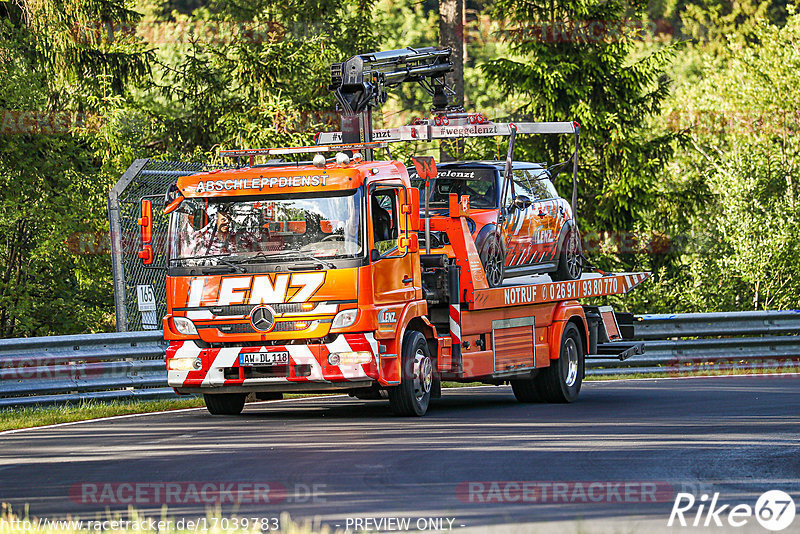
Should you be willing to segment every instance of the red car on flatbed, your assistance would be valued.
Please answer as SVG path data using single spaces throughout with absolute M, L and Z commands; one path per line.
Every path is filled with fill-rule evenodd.
M 427 194 L 432 217 L 447 217 L 449 194 L 469 195 L 470 203 L 469 227 L 478 250 L 490 288 L 500 286 L 505 278 L 534 274 L 547 273 L 553 281 L 578 280 L 582 273 L 582 263 L 579 233 L 569 202 L 561 198 L 552 182 L 550 173 L 542 164 L 513 162 L 512 176 L 503 199 L 503 169 L 505 161 L 469 161 L 439 163 L 437 177 L 431 180 L 430 192 L 425 192 L 425 182 L 418 177 L 413 167 L 408 169 L 413 185 L 419 188 L 423 199 Z M 431 232 L 431 252 L 444 253 L 453 258 L 453 251 L 445 233 Z M 423 247 L 425 237 L 421 235 Z

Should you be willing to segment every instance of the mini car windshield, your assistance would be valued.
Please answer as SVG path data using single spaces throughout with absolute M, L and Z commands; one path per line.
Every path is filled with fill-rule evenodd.
M 298 198 L 268 197 L 244 199 L 187 198 L 173 214 L 170 250 L 171 264 L 184 266 L 199 265 L 214 265 L 220 261 L 214 258 L 225 258 L 229 261 L 244 262 L 290 262 L 305 257 L 330 259 L 359 257 L 363 251 L 360 226 L 361 190 L 352 190 L 329 195 Z
M 449 194 L 454 193 L 459 196 L 470 195 L 470 208 L 485 209 L 493 209 L 497 207 L 497 172 L 494 168 L 486 167 L 477 167 L 471 168 L 467 167 L 449 168 L 438 168 L 437 178 L 432 180 L 429 200 L 430 206 L 435 207 L 447 206 L 449 201 Z M 410 172 L 410 176 L 413 186 L 420 188 L 420 195 L 423 200 L 426 194 L 424 181 L 420 179 L 415 172 Z

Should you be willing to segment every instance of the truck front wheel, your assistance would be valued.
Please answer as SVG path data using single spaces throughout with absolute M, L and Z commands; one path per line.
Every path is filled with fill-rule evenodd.
M 229 393 L 225 394 L 203 394 L 207 410 L 213 415 L 237 415 L 241 413 L 245 404 L 246 394 L 242 393 Z
M 571 403 L 577 399 L 582 383 L 585 364 L 585 356 L 583 344 L 579 331 L 575 324 L 571 322 L 566 325 L 562 335 L 559 358 L 551 362 L 550 366 L 542 369 L 534 379 L 534 386 L 537 392 L 545 402 L 556 403 Z
M 401 384 L 388 389 L 389 398 L 391 409 L 396 415 L 407 416 L 421 416 L 426 413 L 430 400 L 433 381 L 433 364 L 425 337 L 419 331 L 411 331 L 406 334 L 403 344 L 401 362 Z

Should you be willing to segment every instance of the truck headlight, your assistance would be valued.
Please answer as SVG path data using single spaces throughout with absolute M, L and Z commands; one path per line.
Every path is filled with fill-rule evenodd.
M 196 328 L 192 321 L 186 318 L 182 317 L 173 317 L 173 323 L 178 333 L 185 335 L 197 335 L 198 333 Z
M 345 328 L 350 326 L 354 324 L 356 320 L 358 312 L 358 309 L 348 309 L 341 311 L 334 317 L 331 328 Z

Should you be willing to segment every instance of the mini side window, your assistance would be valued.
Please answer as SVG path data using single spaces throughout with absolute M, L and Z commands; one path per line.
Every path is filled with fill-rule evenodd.
M 546 171 L 526 171 L 529 175 L 529 182 L 531 190 L 535 193 L 535 199 L 542 200 L 558 198 L 559 196 Z

